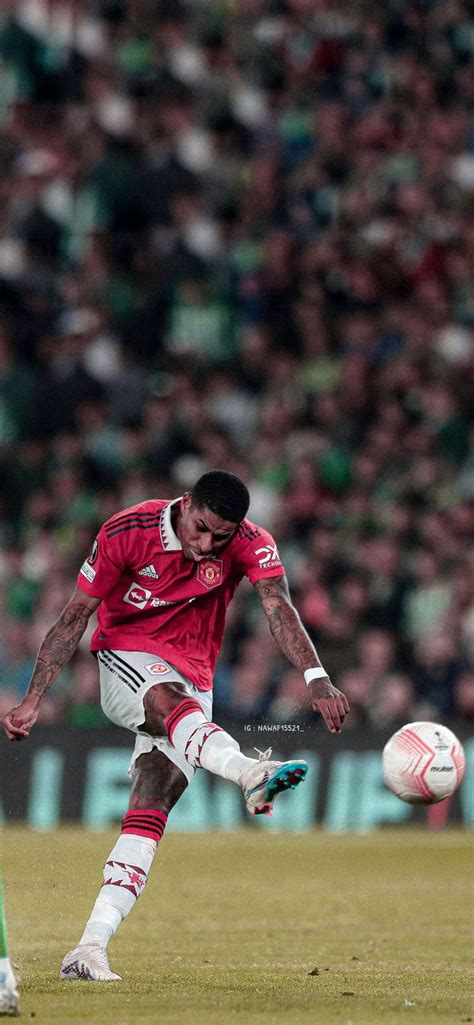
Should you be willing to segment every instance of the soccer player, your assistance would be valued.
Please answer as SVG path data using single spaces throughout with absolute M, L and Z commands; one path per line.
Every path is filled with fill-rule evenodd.
M 0 1016 L 18 1015 L 18 996 L 16 980 L 9 955 L 7 936 L 6 920 L 3 896 L 3 885 L 1 875 L 0 878 Z
M 305 674 L 313 709 L 322 714 L 330 732 L 339 732 L 349 707 L 346 697 L 332 685 L 290 599 L 285 573 L 272 535 L 246 518 L 250 497 L 242 480 L 230 473 L 215 469 L 201 476 L 190 492 L 173 501 L 149 500 L 116 514 L 103 525 L 81 570 L 73 596 L 41 645 L 29 688 L 21 703 L 4 716 L 3 726 L 10 741 L 26 738 L 37 718 L 39 702 L 77 647 L 92 614 L 97 610 L 98 624 L 90 646 L 99 663 L 101 702 L 106 715 L 115 723 L 137 734 L 131 763 L 132 793 L 119 838 L 104 868 L 104 882 L 77 948 L 67 953 L 60 970 L 62 979 L 119 980 L 110 969 L 105 948 L 143 889 L 170 811 L 199 767 L 240 785 L 250 814 L 270 814 L 278 792 L 295 787 L 307 774 L 305 761 L 270 761 L 271 749 L 256 759 L 244 756 L 235 740 L 212 720 L 212 678 L 223 635 L 226 609 L 242 577 L 247 576 L 256 589 L 275 641 L 294 666 Z

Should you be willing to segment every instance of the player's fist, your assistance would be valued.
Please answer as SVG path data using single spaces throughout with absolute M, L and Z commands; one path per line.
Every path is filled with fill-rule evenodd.
M 335 687 L 331 683 L 327 676 L 310 681 L 309 688 L 313 711 L 321 713 L 330 732 L 340 732 L 346 715 L 351 710 L 347 699 L 345 695 Z
M 26 738 L 29 734 L 32 727 L 38 718 L 39 704 L 37 699 L 30 696 L 23 699 L 21 703 L 15 706 L 1 718 L 1 723 L 8 739 L 12 741 L 20 741 Z

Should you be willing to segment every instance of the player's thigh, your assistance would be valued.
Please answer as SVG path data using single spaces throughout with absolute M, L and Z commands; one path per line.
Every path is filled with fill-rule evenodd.
M 149 752 L 141 754 L 134 763 L 132 788 L 129 804 L 129 810 L 144 809 L 156 809 L 168 814 L 171 809 L 177 802 L 187 786 L 187 780 L 180 768 L 176 765 L 159 749 L 155 748 Z
M 166 736 L 164 722 L 178 704 L 185 698 L 189 697 L 189 690 L 184 683 L 177 681 L 155 684 L 147 690 L 143 698 L 143 704 L 145 712 L 144 724 L 140 726 L 141 730 L 147 732 L 153 736 Z

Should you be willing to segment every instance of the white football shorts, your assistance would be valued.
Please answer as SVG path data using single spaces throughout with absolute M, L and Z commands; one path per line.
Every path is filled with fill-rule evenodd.
M 178 766 L 190 783 L 195 771 L 183 755 L 172 746 L 166 737 L 154 737 L 140 731 L 139 726 L 143 724 L 145 717 L 143 699 L 148 689 L 162 682 L 169 682 L 177 680 L 183 684 L 188 695 L 199 702 L 207 719 L 211 722 L 212 714 L 212 691 L 202 692 L 172 664 L 153 654 L 135 651 L 100 650 L 95 652 L 99 664 L 100 680 L 101 704 L 103 711 L 112 722 L 137 734 L 135 745 L 129 768 L 129 777 L 133 777 L 134 763 L 141 754 L 151 752 L 155 747 L 164 752 L 171 762 Z

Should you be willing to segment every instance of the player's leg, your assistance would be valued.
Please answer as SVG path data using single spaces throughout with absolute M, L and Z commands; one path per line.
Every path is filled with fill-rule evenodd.
M 187 781 L 180 769 L 170 761 L 163 752 L 155 748 L 151 752 L 143 754 L 135 761 L 132 791 L 128 809 L 122 821 L 122 831 L 104 866 L 104 884 L 97 899 L 95 907 L 81 938 L 80 943 L 100 942 L 105 946 L 120 924 L 133 907 L 145 886 L 154 856 L 165 829 L 169 812 L 186 789 Z
M 170 760 L 177 763 L 186 774 L 189 767 L 206 769 L 241 786 L 249 812 L 271 814 L 274 797 L 282 790 L 293 788 L 305 778 L 309 766 L 302 760 L 283 762 L 270 761 L 271 750 L 261 754 L 258 760 L 246 757 L 233 737 L 212 721 L 212 691 L 201 692 L 170 663 L 160 657 L 145 652 L 112 650 L 97 652 L 100 666 L 102 708 L 111 720 L 140 734 L 147 732 L 157 746 L 161 743 Z
M 271 814 L 274 797 L 282 790 L 293 788 L 304 779 L 308 767 L 304 761 L 276 762 L 270 760 L 270 750 L 261 755 L 258 760 L 246 757 L 233 737 L 212 721 L 212 691 L 201 692 L 169 662 L 149 653 L 111 650 L 97 652 L 100 670 L 102 708 L 111 720 L 140 734 L 148 733 L 157 747 L 161 746 L 171 761 L 176 762 L 186 775 L 189 769 L 204 768 L 241 786 L 249 812 Z
M 169 812 L 186 788 L 188 780 L 179 768 L 160 750 L 153 748 L 150 752 L 141 754 L 134 763 L 133 784 L 128 810 L 123 819 L 121 833 L 104 866 L 104 882 L 78 945 L 66 955 L 61 967 L 61 978 L 109 981 L 121 979 L 109 969 L 106 952 L 107 944 L 121 923 L 132 909 L 145 886 L 158 844 L 163 834 Z
M 1 875 L 0 877 L 0 1015 L 16 1015 L 18 1012 L 18 1000 L 17 985 L 9 955 L 7 933 L 6 919 L 3 895 L 3 885 Z
M 284 762 L 270 761 L 271 749 L 260 754 L 259 759 L 249 758 L 243 754 L 237 741 L 210 719 L 207 708 L 208 694 L 192 691 L 185 685 L 173 681 L 169 683 L 162 682 L 149 688 L 144 695 L 145 722 L 140 728 L 157 737 L 165 731 L 170 744 L 180 753 L 193 768 L 204 768 L 242 787 L 248 810 L 252 814 L 271 814 L 274 799 L 281 791 L 294 788 L 305 778 L 308 767 L 306 762 L 299 760 Z
M 209 718 L 206 707 L 206 695 L 194 691 L 195 697 L 183 683 L 173 681 L 159 683 L 148 689 L 143 699 L 145 719 L 141 728 L 152 736 L 165 735 L 174 749 L 180 752 L 194 768 L 204 768 L 238 784 L 241 774 L 254 764 L 256 760 L 243 756 L 237 741 Z

